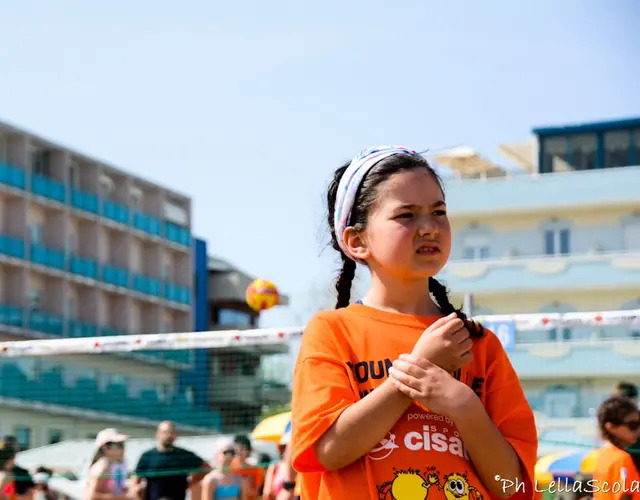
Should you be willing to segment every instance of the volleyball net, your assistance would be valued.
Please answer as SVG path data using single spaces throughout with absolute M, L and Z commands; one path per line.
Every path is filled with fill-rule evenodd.
M 290 399 L 291 370 L 296 353 L 293 348 L 302 336 L 302 328 L 263 329 L 113 336 L 55 338 L 0 342 L 0 398 L 3 432 L 15 435 L 23 449 L 41 446 L 67 440 L 92 438 L 103 428 L 115 427 L 135 438 L 151 438 L 158 423 L 164 420 L 174 421 L 184 436 L 242 432 L 248 434 L 265 417 L 286 410 Z M 563 405 L 556 395 L 545 403 L 545 395 L 527 387 L 527 379 L 558 379 L 561 372 L 575 378 L 590 377 L 606 369 L 612 372 L 611 379 L 627 379 L 640 371 L 640 310 L 598 312 L 480 316 L 474 318 L 496 333 L 519 371 L 533 408 L 544 414 L 547 408 L 561 408 L 555 418 L 587 417 L 609 393 L 593 393 L 579 402 Z M 590 446 L 586 444 L 559 440 L 557 445 Z

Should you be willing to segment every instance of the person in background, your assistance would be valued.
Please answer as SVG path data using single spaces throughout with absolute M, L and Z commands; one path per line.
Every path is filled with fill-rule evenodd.
M 31 476 L 27 470 L 14 463 L 13 468 L 14 486 L 16 490 L 17 500 L 29 500 L 32 496 L 34 486 L 35 486 Z M 15 436 L 9 435 L 4 437 L 4 442 L 6 443 L 14 449 L 16 454 L 20 451 L 20 445 Z
M 58 496 L 55 492 L 50 489 L 48 485 L 49 481 L 53 474 L 53 471 L 41 466 L 37 468 L 36 472 L 33 476 L 33 480 L 35 485 L 34 490 L 34 500 L 57 500 Z
M 621 381 L 616 386 L 613 391 L 613 395 L 628 398 L 637 405 L 639 392 L 637 386 L 631 382 Z M 631 456 L 637 469 L 640 470 L 640 438 L 626 450 Z
M 265 478 L 265 483 L 262 496 L 263 500 L 293 500 L 295 484 L 296 473 L 291 464 L 291 455 L 290 434 L 286 434 L 281 441 L 279 446 L 279 450 L 281 457 L 279 461 L 270 465 L 267 470 Z
M 208 500 L 249 500 L 249 480 L 245 477 L 240 476 L 237 472 L 238 469 L 233 467 L 233 462 L 236 455 L 236 443 L 230 439 L 225 439 L 220 443 L 217 458 L 217 468 L 206 475 L 202 482 L 202 498 Z
M 200 500 L 200 483 L 202 479 L 211 468 L 209 464 L 196 454 L 186 449 L 175 446 L 177 435 L 175 425 L 169 421 L 165 421 L 159 424 L 156 433 L 156 446 L 142 454 L 135 469 L 131 483 L 142 500 L 159 500 L 166 497 L 172 500 L 185 500 L 189 489 L 190 500 Z M 140 480 L 144 480 L 146 484 L 142 485 Z
M 640 500 L 640 492 L 636 491 L 631 487 L 640 483 L 640 475 L 626 449 L 637 441 L 640 433 L 640 413 L 635 403 L 628 398 L 617 396 L 613 396 L 603 402 L 599 408 L 597 418 L 599 428 L 605 443 L 599 450 L 595 469 L 593 475 L 594 484 L 603 486 L 594 492 L 594 500 Z M 607 487 L 603 487 L 606 481 Z
M 124 448 L 129 436 L 124 434 L 113 428 L 108 428 L 99 432 L 96 438 L 96 451 L 92 461 L 85 489 L 85 500 L 125 500 L 134 495 L 128 492 L 126 470 L 122 467 L 124 460 Z
M 0 441 L 0 500 L 16 500 L 16 491 L 14 483 L 13 473 L 14 461 L 16 453 L 15 449 L 11 444 L 4 441 Z
M 264 472 L 270 464 L 273 458 L 267 453 L 260 453 L 258 459 L 257 465 L 260 469 L 263 479 L 264 477 Z M 257 491 L 257 498 L 260 499 L 262 498 L 264 487 L 264 480 L 261 485 Z
M 259 497 L 259 492 L 263 489 L 265 476 L 263 468 L 265 466 L 260 463 L 256 465 L 247 462 L 252 452 L 252 445 L 248 436 L 240 434 L 234 437 L 235 455 L 232 465 L 236 474 L 247 479 L 248 483 L 248 496 L 249 500 L 257 500 Z

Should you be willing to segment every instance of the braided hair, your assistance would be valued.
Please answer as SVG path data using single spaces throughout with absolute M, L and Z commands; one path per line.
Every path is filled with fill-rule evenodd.
M 379 186 L 395 174 L 405 171 L 420 169 L 427 170 L 433 177 L 439 185 L 443 193 L 442 182 L 438 174 L 422 156 L 403 154 L 398 154 L 383 159 L 370 169 L 362 181 L 356 193 L 354 202 L 349 221 L 349 225 L 357 231 L 364 230 L 369 215 L 375 203 Z M 330 231 L 332 248 L 340 253 L 342 267 L 335 284 L 337 295 L 336 309 L 347 307 L 350 302 L 352 285 L 356 271 L 356 263 L 341 250 L 337 240 L 343 236 L 335 234 L 334 215 L 339 184 L 350 163 L 350 161 L 337 169 L 328 187 L 327 196 L 327 203 L 328 207 L 327 220 Z M 428 281 L 429 290 L 441 312 L 444 316 L 455 313 L 466 325 L 471 337 L 478 338 L 483 336 L 484 331 L 481 325 L 468 319 L 462 310 L 454 307 L 449 298 L 447 288 L 435 278 L 431 277 Z

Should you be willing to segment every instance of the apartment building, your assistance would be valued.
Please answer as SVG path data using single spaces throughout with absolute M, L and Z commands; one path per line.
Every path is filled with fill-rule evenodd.
M 507 170 L 468 149 L 444 153 L 436 160 L 452 168 L 457 178 L 446 183 L 447 198 L 454 241 L 451 259 L 439 276 L 452 289 L 460 304 L 467 293 L 473 296 L 473 315 L 505 315 L 523 313 L 565 313 L 640 309 L 640 122 L 639 118 L 595 123 L 574 124 L 536 128 L 528 141 L 500 146 L 499 151 L 518 166 L 519 170 Z M 617 381 L 624 379 L 640 382 L 640 324 L 595 327 L 583 326 L 516 331 L 512 325 L 506 328 L 513 336 L 507 348 L 531 404 L 546 423 L 546 430 L 541 436 L 541 444 L 555 440 L 592 442 L 598 433 L 593 418 L 595 410 Z
M 7 340 L 42 338 L 109 336 L 113 335 L 189 331 L 193 329 L 192 307 L 193 271 L 191 236 L 191 202 L 189 198 L 8 124 L 0 123 L 0 339 Z M 193 362 L 190 351 L 161 351 L 127 355 L 63 356 L 18 359 L 0 358 L 0 403 L 3 413 L 1 432 L 16 433 L 26 447 L 89 433 L 114 423 L 133 432 L 164 416 L 196 429 L 216 424 L 216 416 L 206 409 L 198 409 L 176 382 L 176 371 L 189 369 Z

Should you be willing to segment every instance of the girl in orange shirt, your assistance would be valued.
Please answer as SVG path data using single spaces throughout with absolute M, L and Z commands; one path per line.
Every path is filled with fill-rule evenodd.
M 434 278 L 447 262 L 452 242 L 444 194 L 439 177 L 420 154 L 403 147 L 384 146 L 368 149 L 337 170 L 328 188 L 328 219 L 333 248 L 339 252 L 343 265 L 336 284 L 337 310 L 317 313 L 305 330 L 295 368 L 292 400 L 293 466 L 300 474 L 301 499 L 308 500 L 414 500 L 472 500 L 491 497 L 533 499 L 533 473 L 537 451 L 537 437 L 533 413 L 497 336 L 468 320 L 449 300 L 445 287 Z M 360 303 L 348 304 L 357 262 L 369 268 L 372 285 Z
M 640 436 L 640 415 L 636 403 L 624 397 L 614 396 L 603 402 L 599 408 L 598 415 L 598 422 L 601 433 L 607 443 L 598 451 L 596 466 L 593 476 L 593 486 L 594 500 L 623 500 L 640 499 L 640 475 L 635 466 L 633 459 L 626 449 L 637 441 Z

